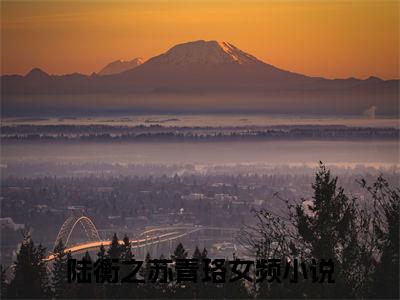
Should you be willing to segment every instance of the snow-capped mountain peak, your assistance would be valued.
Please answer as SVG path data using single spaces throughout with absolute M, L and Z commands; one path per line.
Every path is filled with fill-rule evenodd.
M 228 42 L 208 41 L 200 40 L 196 41 L 179 44 L 171 48 L 166 52 L 150 60 L 154 63 L 170 65 L 188 65 L 193 64 L 210 65 L 229 64 L 233 63 L 242 65 L 246 64 L 263 63 L 253 56 L 244 52 Z
M 223 42 L 218 42 L 219 46 L 229 55 L 231 56 L 232 60 L 240 64 L 252 63 L 259 62 L 259 60 L 255 57 L 239 49 L 230 43 L 222 41 Z

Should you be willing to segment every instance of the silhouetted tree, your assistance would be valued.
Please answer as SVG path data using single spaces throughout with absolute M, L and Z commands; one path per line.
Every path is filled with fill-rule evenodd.
M 52 276 L 53 294 L 55 298 L 66 298 L 69 294 L 70 284 L 68 283 L 67 272 L 68 272 L 67 259 L 71 257 L 69 252 L 69 256 L 64 252 L 65 248 L 63 242 L 60 240 L 54 250 L 55 259 L 54 260 L 52 272 Z
M 122 264 L 120 270 L 121 279 L 127 276 L 133 269 L 133 265 L 126 263 L 134 260 L 134 255 L 132 252 L 132 248 L 131 243 L 128 236 L 126 234 L 123 239 L 124 244 L 120 245 L 121 247 L 121 262 Z M 125 298 L 137 298 L 141 297 L 139 287 L 137 283 L 121 283 L 120 297 Z M 125 261 L 125 264 L 122 263 Z
M 0 293 L 0 300 L 1 298 L 5 299 L 7 296 L 7 291 L 8 285 L 6 281 L 6 270 L 2 268 L 4 267 L 1 264 L 0 267 L 0 276 L 1 281 L 0 282 L 1 286 Z
M 206 248 L 203 248 L 203 250 L 201 254 L 201 259 L 205 259 L 208 258 L 208 252 Z
M 101 244 L 99 248 L 99 252 L 97 254 L 97 264 L 99 265 L 103 263 L 102 261 L 103 261 L 108 258 L 107 256 L 107 252 L 103 244 Z M 106 294 L 106 289 L 107 291 L 108 285 L 105 283 L 98 283 L 95 288 L 98 295 L 102 295 L 102 296 Z
M 204 265 L 203 264 L 205 263 L 204 259 L 207 259 L 207 251 L 205 248 L 201 252 L 198 247 L 197 245 L 193 253 L 192 258 L 198 260 L 199 268 L 199 269 L 197 273 L 197 283 L 195 284 L 191 284 L 191 297 L 194 298 L 207 298 L 211 297 L 212 293 L 211 288 L 212 290 L 213 286 L 206 282 L 203 282 L 203 278 L 205 277 L 204 269 Z
M 111 244 L 107 252 L 107 257 L 111 259 L 120 259 L 122 251 L 122 248 L 120 244 L 119 245 L 119 240 L 117 235 L 118 234 L 114 233 Z
M 362 295 L 363 286 L 370 268 L 371 255 L 367 256 L 368 248 L 363 241 L 363 237 L 368 230 L 368 221 L 364 222 L 355 198 L 349 198 L 344 192 L 343 188 L 337 185 L 338 177 L 332 177 L 330 172 L 321 162 L 315 180 L 312 185 L 313 193 L 312 199 L 293 204 L 287 200 L 279 198 L 287 204 L 287 215 L 280 215 L 266 208 L 254 213 L 258 221 L 255 226 L 248 226 L 242 235 L 242 241 L 249 246 L 257 258 L 282 258 L 283 260 L 296 257 L 301 260 L 318 259 L 332 260 L 335 268 L 334 273 L 335 284 L 324 283 L 316 285 L 307 281 L 301 282 L 291 287 L 284 284 L 269 284 L 264 282 L 255 286 L 258 297 L 315 297 L 319 298 L 328 297 L 353 297 Z
M 157 292 L 156 290 L 157 286 L 153 283 L 149 283 L 149 278 L 151 273 L 151 269 L 149 261 L 152 259 L 150 253 L 148 252 L 147 251 L 143 265 L 143 267 L 140 271 L 140 275 L 145 281 L 144 283 L 139 285 L 140 289 L 140 293 L 143 298 L 153 298 L 157 296 Z
M 330 171 L 321 163 L 312 186 L 314 193 L 311 203 L 304 202 L 296 206 L 296 213 L 297 229 L 300 237 L 304 242 L 312 258 L 321 259 L 332 259 L 335 266 L 335 286 L 322 284 L 317 287 L 312 286 L 309 291 L 310 295 L 317 297 L 352 297 L 352 282 L 348 280 L 353 269 L 357 263 L 357 244 L 356 211 L 355 199 L 349 199 L 345 194 L 343 188 L 337 186 L 338 177 L 332 177 Z
M 188 254 L 185 249 L 181 242 L 179 243 L 174 251 L 173 255 L 172 256 L 173 259 L 186 259 L 188 256 Z
M 168 294 L 168 298 L 187 298 L 189 297 L 187 288 L 186 288 L 188 284 L 184 283 L 179 283 L 175 281 L 169 286 L 169 290 L 165 289 Z M 178 259 L 185 259 L 189 256 L 187 252 L 182 244 L 183 243 L 179 243 L 175 249 L 173 254 L 171 256 L 172 260 L 176 261 Z M 173 275 L 176 281 L 177 275 L 176 270 L 174 270 Z
M 192 258 L 200 260 L 198 261 L 200 262 L 202 254 L 199 249 L 197 245 L 195 248 L 195 252 L 194 250 Z
M 132 252 L 132 246 L 128 236 L 126 234 L 123 239 L 123 243 L 121 246 L 121 259 L 124 260 L 130 260 L 134 258 L 134 256 Z
M 98 259 L 104 259 L 106 256 L 106 250 L 103 244 L 101 244 L 99 250 L 99 252 L 97 254 Z
M 49 282 L 44 261 L 45 255 L 45 249 L 39 245 L 37 248 L 30 237 L 26 235 L 23 240 L 15 262 L 14 273 L 14 277 L 10 284 L 8 294 L 7 296 L 11 298 L 45 298 L 49 296 Z
M 75 285 L 76 287 L 76 297 L 81 299 L 92 298 L 101 298 L 103 295 L 103 291 L 98 289 L 97 285 L 96 284 L 94 278 L 91 278 L 91 283 L 79 283 Z M 83 261 L 90 262 L 93 267 L 93 262 L 91 257 L 88 251 L 87 250 L 82 258 Z
M 112 238 L 111 244 L 107 252 L 106 257 L 107 259 L 116 260 L 120 260 L 122 256 L 123 252 L 122 253 L 123 247 L 123 246 L 119 244 L 119 239 L 116 233 L 115 232 Z M 120 292 L 121 285 L 119 281 L 118 283 L 107 283 L 103 284 L 107 298 L 117 297 Z M 119 272 L 119 275 L 121 275 L 121 272 Z
M 386 180 L 380 175 L 372 186 L 367 186 L 365 180 L 361 183 L 370 193 L 374 202 L 375 216 L 373 224 L 376 236 L 377 246 L 380 252 L 380 257 L 374 273 L 372 277 L 372 285 L 369 297 L 378 298 L 388 298 L 399 299 L 399 234 L 400 194 L 400 188 L 392 188 Z

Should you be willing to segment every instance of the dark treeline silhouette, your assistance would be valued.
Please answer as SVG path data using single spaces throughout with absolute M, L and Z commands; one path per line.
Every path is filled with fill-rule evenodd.
M 266 209 L 254 212 L 258 222 L 253 226 L 247 226 L 242 235 L 242 242 L 247 245 L 257 258 L 280 257 L 287 260 L 295 258 L 301 261 L 327 259 L 333 260 L 335 275 L 335 284 L 324 283 L 314 284 L 307 281 L 300 281 L 295 287 L 275 284 L 263 284 L 256 286 L 255 294 L 262 298 L 266 297 L 325 298 L 399 298 L 399 229 L 400 191 L 398 187 L 392 188 L 381 175 L 371 186 L 364 180 L 359 181 L 360 185 L 367 190 L 372 199 L 372 203 L 362 202 L 346 193 L 337 183 L 338 178 L 332 176 L 330 171 L 322 163 L 312 186 L 314 193 L 312 199 L 303 199 L 299 203 L 283 199 L 287 206 L 287 214 L 281 215 Z
M 319 136 L 328 135 L 332 136 L 349 134 L 356 135 L 372 136 L 379 135 L 390 135 L 394 133 L 398 133 L 399 129 L 392 127 L 364 127 L 341 125 L 320 125 L 314 124 L 302 125 L 298 124 L 288 125 L 273 125 L 265 126 L 261 125 L 223 126 L 193 126 L 185 125 L 175 126 L 157 124 L 145 125 L 120 125 L 86 124 L 82 125 L 72 124 L 56 124 L 48 125 L 24 124 L 6 125 L 6 123 L 1 126 L 1 133 L 4 137 L 16 135 L 20 136 L 35 135 L 54 136 L 58 135 L 71 136 L 80 136 L 102 134 L 110 134 L 114 135 L 129 134 L 141 135 L 139 134 L 175 133 L 199 135 L 213 135 L 220 133 L 227 135 L 231 133 L 245 133 L 249 134 L 262 133 L 271 133 L 291 135 L 300 135 Z M 145 121 L 145 123 L 153 123 L 150 121 Z M 45 119 L 38 121 L 47 121 Z M 163 123 L 161 120 L 157 122 Z
M 64 142 L 94 141 L 109 142 L 136 142 L 179 141 L 199 142 L 222 141 L 248 141 L 271 140 L 297 140 L 301 139 L 322 140 L 351 140 L 356 139 L 360 140 L 373 139 L 393 140 L 398 138 L 399 134 L 399 129 L 393 128 L 380 128 L 358 127 L 336 126 L 302 126 L 280 127 L 248 128 L 235 127 L 229 128 L 202 128 L 200 131 L 198 128 L 162 127 L 101 127 L 92 126 L 30 126 L 2 127 L 2 140 L 5 142 L 31 141 Z
M 172 274 L 173 281 L 166 283 L 160 282 L 161 274 L 155 282 L 147 280 L 142 283 L 115 283 L 109 282 L 97 283 L 92 276 L 91 283 L 68 282 L 68 261 L 71 257 L 70 253 L 65 253 L 62 241 L 58 244 L 55 250 L 56 257 L 54 261 L 50 263 L 44 262 L 45 254 L 43 247 L 35 245 L 30 237 L 26 236 L 22 242 L 16 261 L 12 268 L 13 275 L 10 283 L 6 281 L 4 272 L 2 269 L 1 298 L 77 298 L 81 299 L 90 298 L 105 298 L 109 299 L 124 298 L 229 298 L 250 298 L 249 290 L 241 283 L 225 283 L 217 284 L 202 281 L 203 276 L 203 268 L 198 268 L 197 283 L 176 281 L 175 270 L 172 266 Z M 131 245 L 128 237 L 124 236 L 123 245 L 119 243 L 118 236 L 114 234 L 111 245 L 107 250 L 101 245 L 96 258 L 98 262 L 105 259 L 114 259 L 122 261 L 134 260 L 135 258 L 131 250 Z M 179 243 L 170 258 L 173 266 L 177 259 L 185 259 L 190 258 L 198 260 L 200 267 L 203 260 L 208 258 L 206 249 L 200 250 L 196 247 L 191 257 L 183 245 Z M 150 264 L 152 258 L 148 252 L 143 265 L 135 279 L 140 279 L 144 278 L 149 279 L 152 272 Z M 120 265 L 119 274 L 120 280 L 132 271 L 132 265 Z M 95 262 L 87 251 L 81 260 Z M 46 271 L 46 264 L 50 264 L 50 271 Z M 163 254 L 158 259 L 166 259 Z M 224 265 L 229 271 L 229 264 Z
M 299 270 L 299 282 L 295 284 L 285 283 L 271 283 L 267 280 L 257 284 L 244 285 L 244 281 L 221 284 L 199 281 L 195 283 L 182 283 L 174 281 L 169 283 L 153 282 L 126 284 L 116 283 L 92 284 L 67 283 L 67 260 L 71 256 L 63 251 L 64 247 L 61 242 L 56 248 L 56 258 L 49 271 L 44 261 L 45 249 L 40 245 L 36 246 L 29 236 L 25 236 L 19 249 L 15 263 L 9 267 L 12 274 L 7 281 L 5 271 L 1 268 L 1 298 L 195 298 L 360 298 L 382 298 L 399 299 L 399 216 L 400 194 L 398 187 L 393 187 L 380 175 L 372 185 L 363 180 L 358 183 L 368 191 L 373 203 L 361 202 L 346 193 L 342 187 L 338 186 L 338 178 L 332 176 L 330 171 L 321 163 L 313 184 L 313 197 L 296 203 L 283 199 L 287 206 L 287 214 L 283 215 L 264 209 L 255 212 L 256 224 L 245 228 L 241 236 L 243 244 L 247 246 L 251 255 L 257 259 L 280 258 L 284 260 L 296 258 L 301 261 L 328 259 L 334 263 L 334 283 L 312 283 L 301 278 L 303 270 Z M 126 260 L 135 259 L 129 239 L 125 235 L 122 245 L 115 233 L 111 245 L 107 250 L 101 246 L 96 259 L 117 259 Z M 170 258 L 175 263 L 177 259 L 189 258 L 189 254 L 180 243 Z M 149 263 L 151 256 L 147 254 L 140 276 L 147 278 L 151 271 Z M 207 258 L 207 251 L 196 248 L 190 257 L 201 259 Z M 95 261 L 87 252 L 82 259 Z M 129 269 L 121 268 L 121 275 L 126 274 Z M 231 268 L 226 264 L 227 279 Z M 166 258 L 162 254 L 160 259 Z

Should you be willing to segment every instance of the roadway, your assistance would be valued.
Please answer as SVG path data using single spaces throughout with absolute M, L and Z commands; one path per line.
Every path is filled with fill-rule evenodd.
M 146 235 L 146 237 L 130 241 L 133 248 L 138 248 L 147 247 L 159 243 L 167 242 L 182 238 L 188 235 L 196 232 L 202 230 L 222 230 L 235 231 L 238 229 L 232 228 L 206 227 L 198 226 L 200 227 L 172 227 L 151 229 L 140 234 L 139 237 Z M 93 241 L 69 247 L 64 250 L 64 253 L 78 254 L 93 249 L 98 248 L 102 245 L 106 247 L 110 246 L 112 242 L 111 240 L 104 240 L 102 241 Z M 45 262 L 49 262 L 55 259 L 56 255 L 57 254 L 51 253 L 44 259 Z M 178 230 L 172 232 L 156 235 L 148 236 L 151 234 L 157 232 L 167 231 L 168 230 Z M 124 244 L 123 240 L 119 240 L 119 244 Z M 186 230 L 183 232 L 179 230 L 181 230 Z

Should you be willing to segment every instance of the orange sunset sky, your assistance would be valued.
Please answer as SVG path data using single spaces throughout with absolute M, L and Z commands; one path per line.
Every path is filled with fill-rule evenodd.
M 399 78 L 399 1 L 372 0 L 336 1 L 282 1 L 222 0 L 218 1 L 194 0 L 88 1 L 1 1 L 1 74 L 25 73 L 34 67 L 39 67 L 50 73 L 57 74 L 77 72 L 90 74 L 99 71 L 105 64 L 118 59 L 128 60 L 137 57 L 147 58 L 160 54 L 175 44 L 198 39 L 228 41 L 264 61 L 284 69 L 309 75 L 333 78 L 353 76 L 363 78 L 373 75 L 386 79 Z

